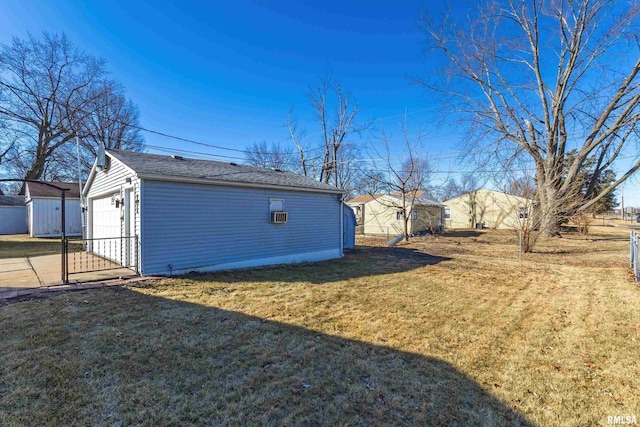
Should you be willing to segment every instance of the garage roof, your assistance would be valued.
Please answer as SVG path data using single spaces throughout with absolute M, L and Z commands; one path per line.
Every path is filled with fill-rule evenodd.
M 344 193 L 341 189 L 332 186 L 295 173 L 246 165 L 207 160 L 185 158 L 180 156 L 169 156 L 120 150 L 110 150 L 106 152 L 134 171 L 140 178 L 173 181 L 188 181 L 247 186 L 271 186 L 302 190 L 335 193 Z
M 25 200 L 24 196 L 4 195 L 0 195 L 0 206 L 25 206 Z
M 28 186 L 30 197 L 61 197 L 61 191 L 57 189 L 41 183 L 27 182 L 25 186 Z M 74 183 L 57 181 L 51 181 L 46 183 L 62 188 L 68 189 L 65 194 L 65 198 L 80 198 L 80 192 L 78 183 Z

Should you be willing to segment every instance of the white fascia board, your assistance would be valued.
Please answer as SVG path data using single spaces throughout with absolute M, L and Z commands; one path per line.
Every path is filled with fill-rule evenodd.
M 96 159 L 92 168 L 89 176 L 83 188 L 82 195 L 85 197 L 87 197 L 90 187 L 97 172 L 97 159 Z M 106 155 L 111 159 L 110 162 L 116 161 L 122 166 L 131 174 L 132 178 L 137 176 L 135 171 L 112 155 L 107 151 Z

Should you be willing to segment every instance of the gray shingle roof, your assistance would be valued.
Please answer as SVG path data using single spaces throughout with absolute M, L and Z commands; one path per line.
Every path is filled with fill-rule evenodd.
M 0 195 L 0 206 L 25 206 L 25 200 L 24 196 L 4 195 Z
M 188 179 L 250 186 L 254 185 L 261 186 L 272 186 L 292 188 L 309 191 L 317 191 L 339 193 L 344 192 L 337 188 L 298 174 L 270 169 L 245 165 L 207 160 L 183 158 L 161 155 L 119 150 L 108 150 L 108 153 L 130 168 L 141 178 L 152 177 L 163 178 L 169 181 L 173 178 Z
M 26 185 L 29 189 L 29 193 L 31 197 L 61 197 L 61 191 L 55 188 L 40 183 L 32 182 L 27 182 Z M 73 183 L 57 181 L 50 181 L 48 183 L 58 187 L 68 189 L 65 194 L 65 198 L 80 198 L 80 192 L 78 183 Z

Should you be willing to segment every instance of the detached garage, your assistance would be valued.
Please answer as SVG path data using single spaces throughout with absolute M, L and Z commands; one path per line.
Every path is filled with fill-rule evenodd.
M 25 182 L 24 191 L 27 209 L 27 220 L 28 232 L 31 237 L 59 237 L 61 233 L 61 192 L 55 188 L 35 182 Z M 80 191 L 78 183 L 71 183 L 54 181 L 48 183 L 58 187 L 70 189 L 65 194 L 65 235 L 70 236 L 82 236 L 82 229 Z
M 115 150 L 109 150 L 96 160 L 83 191 L 87 201 L 87 230 L 88 246 L 93 252 L 127 266 L 136 266 L 142 275 L 170 275 L 269 265 L 332 259 L 343 256 L 343 191 L 334 187 L 293 173 L 238 164 Z

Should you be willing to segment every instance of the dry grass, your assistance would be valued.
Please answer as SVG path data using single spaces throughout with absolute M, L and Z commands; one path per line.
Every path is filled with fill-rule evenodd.
M 508 232 L 472 231 L 415 239 L 394 249 L 371 246 L 357 250 L 341 260 L 316 264 L 204 275 L 154 282 L 138 288 L 81 292 L 0 306 L 0 425 L 55 425 L 66 424 L 120 425 L 251 424 L 280 425 L 318 424 L 447 425 L 600 425 L 613 415 L 640 415 L 640 310 L 640 295 L 627 267 L 627 230 L 594 226 L 587 237 L 570 234 L 561 239 L 541 239 L 535 252 L 518 261 L 515 235 Z
M 25 234 L 23 235 L 0 235 L 0 258 L 17 258 L 57 254 L 61 253 L 61 243 L 59 238 L 32 238 Z M 71 248 L 75 244 L 70 244 Z

